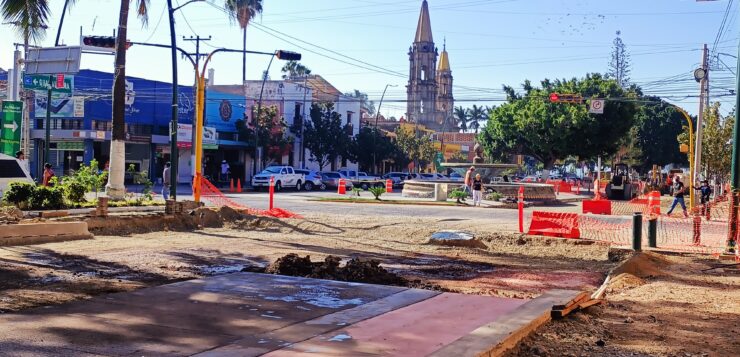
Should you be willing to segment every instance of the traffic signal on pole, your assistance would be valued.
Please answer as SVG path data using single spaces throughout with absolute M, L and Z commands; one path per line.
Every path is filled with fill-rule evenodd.
M 583 103 L 583 97 L 579 94 L 570 94 L 554 93 L 550 93 L 549 97 L 550 103 L 573 103 L 578 104 Z
M 96 51 L 100 51 L 111 52 L 115 51 L 116 41 L 116 37 L 112 36 L 83 36 L 82 41 L 83 49 L 86 49 Z M 131 42 L 127 41 L 126 48 L 127 49 L 132 46 Z
M 293 51 L 278 50 L 276 53 L 277 58 L 281 60 L 292 61 L 297 61 L 301 60 L 302 56 L 300 53 L 292 52 Z

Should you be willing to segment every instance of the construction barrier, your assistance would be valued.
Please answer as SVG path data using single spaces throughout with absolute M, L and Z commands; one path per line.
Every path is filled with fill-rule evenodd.
M 338 180 L 338 184 L 337 193 L 341 195 L 345 195 L 346 193 L 346 184 L 345 179 L 341 178 Z
M 517 198 L 518 204 L 519 228 L 519 232 L 522 233 L 524 232 L 523 224 L 524 218 L 524 186 L 520 186 L 519 190 L 518 191 L 518 200 Z
M 568 238 L 580 238 L 579 225 L 579 215 L 575 213 L 558 213 L 538 211 L 532 211 L 531 223 L 529 229 L 528 234 L 533 235 L 537 235 L 557 237 Z
M 582 213 L 587 214 L 585 213 L 597 214 L 610 215 L 612 214 L 611 209 L 611 201 L 604 199 L 595 199 L 591 200 L 584 200 L 582 203 Z
M 227 197 L 209 181 L 201 176 L 199 181 L 200 183 L 199 191 L 201 191 L 201 196 L 204 201 L 208 201 L 211 205 L 219 207 L 222 206 L 227 206 L 250 215 L 275 217 L 278 218 L 301 218 L 301 216 L 287 210 L 275 207 L 268 210 L 260 210 L 240 205 Z
M 392 193 L 393 191 L 393 182 L 391 179 L 387 179 L 385 183 L 386 193 Z
M 270 176 L 269 187 L 269 208 L 271 211 L 274 207 L 274 195 L 275 183 L 274 176 Z

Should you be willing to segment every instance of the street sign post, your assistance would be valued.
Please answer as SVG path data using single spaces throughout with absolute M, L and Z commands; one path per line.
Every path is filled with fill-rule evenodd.
M 14 156 L 16 152 L 20 150 L 21 126 L 23 102 L 19 101 L 2 101 L 2 110 L 3 114 L 0 138 L 0 151 L 4 154 Z

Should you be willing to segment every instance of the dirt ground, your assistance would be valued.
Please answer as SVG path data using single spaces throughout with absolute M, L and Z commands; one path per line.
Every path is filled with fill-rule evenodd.
M 638 269 L 618 270 L 607 291 L 607 303 L 603 306 L 594 306 L 583 312 L 572 314 L 561 320 L 554 320 L 520 343 L 508 356 L 715 356 L 719 357 L 740 355 L 740 273 L 736 266 L 721 266 L 728 263 L 700 256 L 660 255 L 654 254 L 639 262 Z
M 330 255 L 341 258 L 343 265 L 353 258 L 378 260 L 382 267 L 410 282 L 410 286 L 465 293 L 522 298 L 531 298 L 550 288 L 594 289 L 602 282 L 606 274 L 616 263 L 610 259 L 608 246 L 571 240 L 534 238 L 495 233 L 499 228 L 488 222 L 463 219 L 423 219 L 403 217 L 385 217 L 369 219 L 365 217 L 313 214 L 301 220 L 248 217 L 223 224 L 210 213 L 194 215 L 202 224 L 218 227 L 192 231 L 190 221 L 168 221 L 159 227 L 168 231 L 142 233 L 157 225 L 151 217 L 139 216 L 132 222 L 115 218 L 114 229 L 92 229 L 96 239 L 39 245 L 0 248 L 0 311 L 13 311 L 85 298 L 100 294 L 125 291 L 182 280 L 240 271 L 261 271 L 277 259 L 293 252 L 320 262 Z M 475 233 L 489 248 L 479 249 L 429 245 L 426 240 L 439 229 L 462 229 Z M 181 228 L 186 232 L 173 231 Z

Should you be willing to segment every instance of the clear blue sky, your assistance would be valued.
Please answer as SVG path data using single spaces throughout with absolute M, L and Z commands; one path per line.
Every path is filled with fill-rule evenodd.
M 459 105 L 494 104 L 504 98 L 500 86 L 507 84 L 518 86 L 527 78 L 536 83 L 543 78 L 568 78 L 606 70 L 615 33 L 619 29 L 631 55 L 633 82 L 643 85 L 646 92 L 668 97 L 693 113 L 697 112 L 698 98 L 684 98 L 698 93 L 698 85 L 693 81 L 692 72 L 699 64 L 702 44 L 706 43 L 717 53 L 737 54 L 739 0 L 733 2 L 723 32 L 719 32 L 729 1 L 659 0 L 622 0 L 618 1 L 584 0 L 429 0 L 434 39 L 440 49 L 445 36 L 456 87 L 454 93 Z M 405 110 L 405 88 L 408 65 L 407 51 L 413 39 L 421 0 L 264 0 L 264 12 L 248 30 L 248 49 L 270 52 L 278 48 L 303 52 L 303 63 L 343 91 L 362 90 L 377 102 L 386 83 L 399 85 L 388 90 L 382 113 L 400 116 Z M 177 16 L 178 46 L 194 50 L 194 43 L 182 41 L 181 36 L 201 35 L 213 37 L 204 50 L 220 47 L 241 48 L 241 32 L 220 9 L 223 2 L 193 3 L 182 9 Z M 120 2 L 116 0 L 80 0 L 66 17 L 61 37 L 66 44 L 78 44 L 80 28 L 85 35 L 109 35 L 116 26 Z M 171 81 L 168 50 L 133 47 L 128 52 L 127 74 L 165 81 Z M 164 0 L 152 0 L 148 27 L 142 29 L 132 10 L 129 22 L 129 39 L 164 44 L 170 42 Z M 212 62 L 216 84 L 239 84 L 241 77 L 241 54 L 217 54 Z M 710 75 L 712 95 L 725 94 L 734 87 L 734 76 L 720 61 Z M 0 67 L 8 68 L 12 61 L 12 42 L 21 42 L 7 25 L 0 25 Z M 112 56 L 83 55 L 82 68 L 112 71 Z M 52 0 L 52 17 L 47 37 L 40 45 L 52 46 L 64 0 Z M 248 56 L 248 79 L 257 79 L 268 64 L 269 57 Z M 181 60 L 180 83 L 192 83 L 192 73 L 187 61 Z M 721 54 L 719 58 L 734 72 L 736 59 Z M 731 109 L 734 98 L 727 96 L 712 99 L 723 100 L 725 113 Z M 279 78 L 281 63 L 276 60 L 270 72 L 271 78 Z

